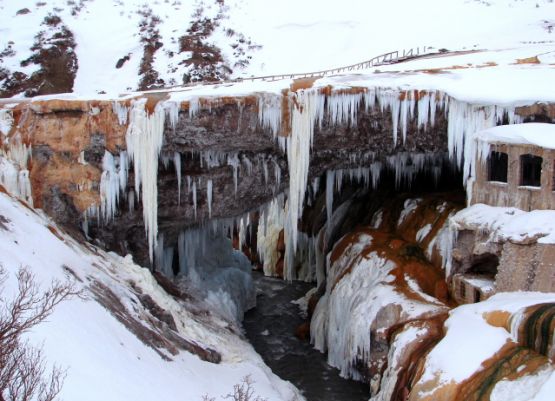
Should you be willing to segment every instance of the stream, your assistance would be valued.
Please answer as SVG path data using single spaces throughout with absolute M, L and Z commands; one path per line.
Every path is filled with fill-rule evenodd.
M 245 314 L 243 324 L 247 337 L 254 347 L 274 373 L 282 378 L 291 382 L 300 390 L 308 401 L 357 401 L 368 400 L 370 396 L 368 385 L 358 382 L 341 378 L 338 370 L 328 365 L 326 361 L 326 355 L 312 348 L 309 342 L 298 339 L 294 334 L 296 328 L 305 321 L 299 314 L 299 307 L 291 302 L 303 296 L 313 285 L 309 283 L 295 281 L 291 283 L 277 278 L 266 277 L 257 272 L 253 272 L 253 277 L 257 290 L 257 306 Z

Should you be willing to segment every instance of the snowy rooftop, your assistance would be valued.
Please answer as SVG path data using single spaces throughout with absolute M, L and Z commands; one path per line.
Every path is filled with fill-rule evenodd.
M 555 125 L 544 123 L 528 123 L 524 124 L 518 124 L 498 126 L 475 133 L 475 137 L 483 142 L 490 143 L 502 143 L 524 145 L 533 145 L 549 149 L 555 149 Z

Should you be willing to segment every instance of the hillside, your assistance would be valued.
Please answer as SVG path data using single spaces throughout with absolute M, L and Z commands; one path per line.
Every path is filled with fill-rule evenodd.
M 240 77 L 312 71 L 356 63 L 386 52 L 422 46 L 448 50 L 497 49 L 553 40 L 553 20 L 547 17 L 555 14 L 555 4 L 549 0 L 528 1 L 514 0 L 472 1 L 468 0 L 374 1 L 348 0 L 338 6 L 332 1 L 299 1 L 262 2 L 254 0 L 198 0 L 194 2 L 171 0 L 147 2 L 140 0 L 47 0 L 25 7 L 24 3 L 2 0 L 0 6 L 0 98 L 25 93 L 29 95 L 69 92 L 89 96 L 100 93 L 114 94 L 133 90 L 175 85 L 202 80 L 211 81 Z

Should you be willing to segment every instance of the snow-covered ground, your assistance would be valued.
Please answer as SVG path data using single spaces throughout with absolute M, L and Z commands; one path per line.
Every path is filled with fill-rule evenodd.
M 535 210 L 527 212 L 511 207 L 496 207 L 483 204 L 476 204 L 462 210 L 451 218 L 451 225 L 453 229 L 460 230 L 467 229 L 484 232 L 489 232 L 489 237 L 491 241 L 510 241 L 516 243 L 520 243 L 528 241 L 531 239 L 536 239 L 538 243 L 547 244 L 555 244 L 555 210 Z
M 234 55 L 237 36 L 229 37 L 229 29 L 240 34 L 262 48 L 246 50 L 251 62 L 245 69 L 234 69 L 234 77 L 307 72 L 353 64 L 390 51 L 426 46 L 447 50 L 497 49 L 552 41 L 555 10 L 555 3 L 549 0 L 526 1 L 508 0 L 473 1 L 469 0 L 422 0 L 417 2 L 410 0 L 349 0 L 341 2 L 316 0 L 267 2 L 255 0 L 226 0 L 221 23 L 210 36 L 208 41 L 219 46 L 226 61 L 232 65 L 242 57 Z M 35 4 L 10 0 L 0 0 L 0 52 L 10 45 L 14 53 L 3 56 L 0 67 L 31 74 L 38 67 L 32 64 L 21 68 L 20 63 L 32 55 L 31 48 L 45 16 L 51 13 L 60 16 L 75 37 L 78 68 L 74 89 L 79 95 L 94 95 L 101 91 L 114 94 L 135 89 L 139 81 L 139 65 L 144 52 L 139 25 L 147 9 L 161 20 L 157 26 L 162 46 L 155 52 L 153 66 L 165 83 L 180 82 L 186 67 L 179 64 L 178 39 L 185 34 L 195 10 L 202 6 L 205 16 L 212 18 L 222 11 L 216 0 L 199 0 L 195 2 L 172 0 L 158 0 L 146 3 L 141 0 L 93 0 L 85 1 L 47 0 Z M 126 55 L 130 58 L 119 70 L 115 64 Z M 17 11 L 28 6 L 30 13 L 17 15 Z
M 43 345 L 47 361 L 68 369 L 61 396 L 65 400 L 174 400 L 201 400 L 204 394 L 218 398 L 231 392 L 234 384 L 239 383 L 244 376 L 251 375 L 256 393 L 271 400 L 302 400 L 293 386 L 274 375 L 252 348 L 238 333 L 236 325 L 212 312 L 206 312 L 202 303 L 180 301 L 167 294 L 156 282 L 148 270 L 135 265 L 129 256 L 124 258 L 78 242 L 55 227 L 51 221 L 39 211 L 34 211 L 4 193 L 0 193 L 0 215 L 1 219 L 0 264 L 9 274 L 1 297 L 8 300 L 16 293 L 17 285 L 15 274 L 20 266 L 29 267 L 37 282 L 46 289 L 52 280 L 72 280 L 86 299 L 74 298 L 59 305 L 49 319 L 34 328 L 27 336 L 33 345 Z M 223 358 L 220 364 L 205 362 L 195 355 L 182 350 L 175 354 L 161 347 L 149 346 L 140 340 L 116 315 L 125 316 L 127 320 L 156 333 L 161 323 L 144 305 L 141 294 L 148 294 L 154 303 L 171 315 L 175 321 L 176 329 L 165 328 L 185 340 L 219 352 Z M 104 289 L 104 294 L 113 294 L 118 301 L 110 303 L 116 312 L 106 309 L 99 301 L 99 288 Z
M 445 323 L 446 335 L 431 351 L 426 358 L 423 374 L 415 388 L 428 381 L 433 381 L 435 389 L 448 384 L 461 383 L 483 368 L 483 362 L 493 357 L 502 347 L 515 340 L 515 333 L 510 333 L 507 329 L 489 324 L 486 319 L 488 313 L 497 312 L 504 312 L 514 316 L 528 306 L 555 301 L 555 294 L 531 293 L 522 292 L 518 293 L 505 293 L 497 294 L 483 302 L 461 306 L 454 309 L 450 312 L 450 316 Z M 553 395 L 551 392 L 555 385 L 555 371 L 552 365 L 547 365 L 541 371 L 513 381 L 507 380 L 500 381 L 493 389 L 492 400 L 551 400 Z M 511 396 L 507 397 L 508 391 L 512 391 Z M 431 398 L 426 399 L 435 399 L 432 392 Z

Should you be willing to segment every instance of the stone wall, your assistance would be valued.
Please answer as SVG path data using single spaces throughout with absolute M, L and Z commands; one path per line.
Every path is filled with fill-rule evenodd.
M 492 145 L 491 150 L 508 154 L 508 166 L 507 183 L 488 181 L 488 161 L 476 162 L 476 180 L 473 186 L 470 204 L 482 203 L 494 206 L 511 206 L 527 211 L 538 209 L 555 209 L 555 183 L 554 172 L 555 151 L 530 145 Z M 541 180 L 541 187 L 520 186 L 521 169 L 520 156 L 525 154 L 531 154 L 543 158 Z

